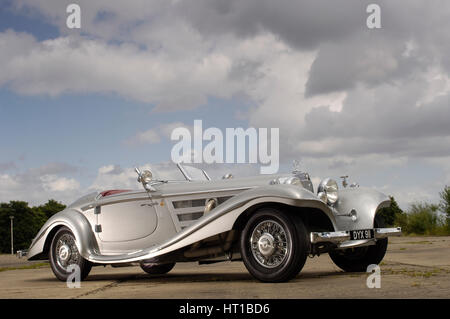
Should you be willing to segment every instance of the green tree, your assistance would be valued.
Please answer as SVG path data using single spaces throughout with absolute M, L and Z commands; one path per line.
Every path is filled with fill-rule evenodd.
M 33 209 L 29 207 L 27 202 L 19 201 L 11 201 L 8 203 L 0 203 L 0 252 L 5 253 L 11 252 L 10 243 L 11 234 L 10 229 L 10 220 L 9 216 L 14 216 L 14 250 L 27 249 L 31 243 L 31 241 L 48 218 L 46 216 L 42 211 Z
M 439 206 L 434 204 L 424 203 L 415 203 L 411 205 L 408 213 L 407 224 L 406 230 L 408 233 L 429 235 L 437 233 L 438 228 L 442 226 L 438 213 Z
M 382 208 L 379 213 L 382 217 L 384 221 L 387 226 L 392 226 L 396 224 L 396 220 L 400 218 L 397 218 L 400 216 L 404 213 L 398 205 L 396 201 L 393 196 L 389 196 L 391 201 L 389 207 Z
M 446 214 L 447 218 L 450 218 L 450 187 L 446 185 L 444 188 L 444 189 L 441 193 L 440 191 L 440 196 L 441 200 L 439 205 L 442 211 Z
M 441 200 L 439 206 L 442 212 L 446 214 L 446 230 L 447 234 L 450 234 L 450 187 L 446 185 L 440 195 Z
M 404 212 L 401 213 L 396 215 L 394 225 L 402 228 L 402 232 L 405 233 L 409 232 L 408 231 L 408 214 Z
M 54 215 L 55 214 L 65 209 L 67 207 L 61 203 L 57 202 L 56 200 L 50 199 L 48 202 L 43 205 L 37 206 L 38 207 L 33 207 L 33 209 L 39 210 L 44 213 L 47 219 Z

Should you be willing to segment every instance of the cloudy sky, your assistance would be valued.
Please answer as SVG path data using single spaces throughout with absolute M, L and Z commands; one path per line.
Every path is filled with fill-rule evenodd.
M 280 127 L 280 148 L 281 172 L 288 172 L 293 159 L 299 159 L 316 183 L 322 177 L 349 175 L 351 180 L 395 196 L 404 209 L 413 201 L 437 201 L 439 191 L 450 182 L 450 4 L 448 0 L 361 1 L 357 0 L 274 1 L 264 0 L 137 0 L 131 1 L 97 0 L 0 0 L 0 201 L 20 199 L 37 205 L 53 197 L 67 204 L 82 194 L 95 190 L 109 188 L 138 187 L 131 167 L 151 165 L 162 175 L 173 175 L 170 153 L 173 143 L 169 138 L 172 128 L 179 126 L 192 126 L 195 119 L 203 119 L 203 127 Z M 212 175 L 217 176 L 230 169 L 237 176 L 258 173 L 257 166 L 212 166 Z M 74 2 L 81 6 L 81 29 L 68 29 L 66 7 Z M 375 2 L 381 7 L 381 29 L 368 29 L 366 7 Z

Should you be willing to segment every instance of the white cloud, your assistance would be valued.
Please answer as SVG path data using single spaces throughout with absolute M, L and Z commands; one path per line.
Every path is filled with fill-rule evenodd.
M 171 122 L 173 123 L 161 124 L 154 128 L 148 129 L 148 130 L 136 133 L 134 136 L 126 140 L 125 139 L 125 144 L 129 145 L 150 144 L 155 144 L 159 143 L 163 139 L 170 139 L 172 131 L 177 128 L 181 127 L 186 128 L 192 132 L 194 127 L 191 125 L 186 125 L 181 122 Z
M 7 174 L 3 174 L 1 175 L 0 176 L 0 184 L 2 187 L 2 189 L 0 190 L 2 193 L 6 193 L 8 189 L 9 190 L 14 191 L 14 190 L 19 189 L 18 188 L 20 184 L 9 175 Z
M 166 139 L 170 139 L 171 137 L 172 132 L 177 128 L 184 128 L 188 129 L 192 134 L 193 130 L 193 125 L 187 125 L 182 122 L 171 122 L 173 123 L 162 124 L 157 127 L 157 130 L 161 133 L 161 137 Z
M 126 168 L 115 171 L 116 166 L 112 165 L 107 165 L 99 168 L 98 173 L 91 185 L 89 187 L 89 191 L 100 191 L 110 189 L 119 189 L 136 188 L 136 180 L 137 176 L 133 168 Z
M 143 186 L 137 182 L 137 176 L 134 167 L 130 167 L 122 168 L 116 165 L 107 165 L 99 168 L 96 176 L 93 182 L 88 188 L 89 191 L 102 191 L 110 189 L 139 189 Z M 175 164 L 168 162 L 163 162 L 161 163 L 156 163 L 152 164 L 148 163 L 142 165 L 138 168 L 142 171 L 149 168 L 153 173 L 153 179 L 176 180 L 184 179 Z
M 13 175 L 6 174 L 0 175 L 0 202 L 8 202 L 14 200 L 19 200 L 28 202 L 31 205 L 39 205 L 45 203 L 50 199 L 54 199 L 62 202 L 68 204 L 80 196 L 83 192 L 78 181 L 74 178 L 70 178 L 57 175 L 47 174 L 42 175 L 35 172 L 38 171 L 32 169 Z
M 379 188 L 380 191 L 386 194 L 394 196 L 399 205 L 401 209 L 406 210 L 410 207 L 411 204 L 421 202 L 426 202 L 435 204 L 439 203 L 439 192 L 443 189 L 436 187 L 428 187 L 431 185 L 419 185 L 415 185 L 400 187 L 392 185 L 385 185 Z
M 84 39 L 71 36 L 38 42 L 28 35 L 7 31 L 0 34 L 0 66 L 3 71 L 0 75 L 0 85 L 7 85 L 15 91 L 24 94 L 47 94 L 53 96 L 71 92 L 75 93 L 112 92 L 135 100 L 153 104 L 160 110 L 190 109 L 206 103 L 208 95 L 230 97 L 239 85 L 227 81 L 227 76 L 232 63 L 230 58 L 217 52 L 212 52 L 199 57 L 187 55 L 185 59 L 180 60 L 172 59 L 167 53 L 153 53 L 141 50 L 136 44 L 124 43 L 119 45 L 109 44 L 104 41 Z M 4 51 L 9 46 L 15 48 L 14 52 Z
M 424 93 L 422 97 L 420 97 L 416 103 L 416 106 L 425 106 L 433 102 L 437 98 L 441 96 L 445 96 L 450 94 L 450 79 L 449 75 L 439 68 L 435 66 L 428 69 L 424 75 L 427 81 L 427 85 Z
M 80 186 L 80 183 L 74 179 L 71 178 L 71 179 L 63 177 L 59 177 L 55 175 L 44 175 L 39 178 L 41 179 L 43 188 L 48 192 L 58 192 L 71 191 L 78 190 Z

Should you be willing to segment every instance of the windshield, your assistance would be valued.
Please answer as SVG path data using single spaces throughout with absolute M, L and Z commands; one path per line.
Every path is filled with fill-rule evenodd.
M 209 176 L 207 174 L 204 170 L 191 166 L 181 165 L 183 164 L 177 164 L 178 167 L 187 180 L 204 181 L 210 180 Z
M 177 164 L 176 166 L 171 163 L 160 163 L 162 164 L 149 165 L 145 165 L 141 166 L 141 170 L 148 169 L 152 171 L 153 175 L 153 180 L 179 181 L 185 181 L 183 180 L 194 181 L 206 181 L 210 179 L 206 172 L 199 168 L 182 164 Z

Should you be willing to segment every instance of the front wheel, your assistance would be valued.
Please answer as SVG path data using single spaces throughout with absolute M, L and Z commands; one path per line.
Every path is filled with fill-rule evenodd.
M 384 257 L 387 250 L 388 242 L 388 237 L 383 239 L 378 239 L 375 245 L 354 248 L 350 248 L 342 250 L 334 250 L 329 252 L 329 255 L 333 261 L 338 267 L 347 272 L 366 272 L 369 265 L 374 264 L 378 265 Z M 376 215 L 374 222 L 374 227 L 384 227 L 384 223 L 380 215 Z
M 85 259 L 81 256 L 76 245 L 75 237 L 68 227 L 61 227 L 56 233 L 52 241 L 49 254 L 50 264 L 53 272 L 58 279 L 62 281 L 67 281 L 73 270 L 71 268 L 74 266 L 78 266 L 80 271 L 80 280 L 84 280 L 88 275 L 92 267 L 92 263 Z
M 248 221 L 241 235 L 240 245 L 243 261 L 250 274 L 260 281 L 267 282 L 280 282 L 287 281 L 293 278 L 300 272 L 304 265 L 307 257 L 309 246 L 309 240 L 306 229 L 301 219 L 297 217 L 292 217 L 276 209 L 270 208 L 265 208 L 257 211 Z

